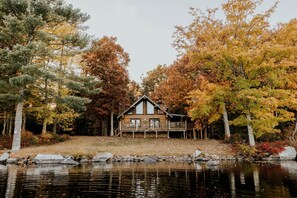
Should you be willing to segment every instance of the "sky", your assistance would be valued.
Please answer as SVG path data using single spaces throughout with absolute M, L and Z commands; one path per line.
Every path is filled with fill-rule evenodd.
M 90 18 L 85 25 L 89 27 L 87 32 L 95 38 L 101 38 L 104 36 L 113 36 L 117 37 L 117 43 L 120 44 L 129 55 L 131 59 L 128 70 L 131 79 L 137 82 L 141 82 L 141 75 L 145 75 L 149 71 L 153 69 L 160 64 L 171 65 L 177 58 L 177 52 L 172 46 L 173 40 L 172 36 L 175 30 L 176 25 L 186 26 L 190 23 L 192 18 L 188 12 L 190 7 L 198 8 L 202 10 L 209 8 L 219 7 L 225 0 L 66 0 L 66 4 L 72 4 L 74 8 L 79 8 L 82 12 L 90 14 Z M 270 21 L 273 26 L 280 22 L 286 22 L 293 18 L 297 18 L 297 0 L 279 0 L 278 8 L 272 16 Z M 261 10 L 267 8 L 275 2 L 274 0 L 264 0 Z

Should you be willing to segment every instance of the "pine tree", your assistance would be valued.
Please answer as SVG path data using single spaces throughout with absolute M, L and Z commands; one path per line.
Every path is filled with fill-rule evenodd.
M 46 26 L 54 26 L 64 22 L 71 23 L 76 23 L 85 21 L 88 17 L 87 15 L 83 14 L 78 10 L 71 7 L 73 6 L 66 6 L 63 1 L 57 0 L 0 0 L 0 30 L 1 34 L 0 38 L 1 48 L 0 52 L 1 70 L 5 73 L 0 76 L 4 76 L 7 78 L 1 78 L 1 83 L 6 85 L 7 89 L 0 94 L 1 101 L 9 99 L 16 101 L 16 109 L 14 135 L 12 150 L 20 150 L 22 118 L 23 106 L 24 102 L 30 93 L 30 88 L 32 84 L 34 84 L 40 75 L 44 74 L 40 63 L 40 59 L 45 59 L 48 55 L 47 46 L 52 39 L 50 34 L 45 29 Z

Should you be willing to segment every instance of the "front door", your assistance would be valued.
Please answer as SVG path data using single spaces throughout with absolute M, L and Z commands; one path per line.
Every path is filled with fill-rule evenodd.
M 149 118 L 150 128 L 151 129 L 159 129 L 160 127 L 160 119 L 158 118 L 151 118 L 150 120 Z

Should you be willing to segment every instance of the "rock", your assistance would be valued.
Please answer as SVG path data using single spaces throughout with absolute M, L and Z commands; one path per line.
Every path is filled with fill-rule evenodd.
M 9 164 L 17 164 L 19 160 L 18 158 L 10 158 L 8 159 L 7 159 L 6 163 Z
M 264 157 L 260 160 L 265 161 L 279 161 L 280 159 L 280 157 L 278 156 L 274 156 L 272 155 L 268 157 Z
M 152 157 L 146 157 L 148 158 L 144 158 L 143 162 L 148 163 L 156 163 L 157 161 L 157 159 Z
M 80 159 L 80 163 L 88 163 L 89 161 L 86 157 L 82 157 L 82 159 Z
M 70 157 L 67 158 L 65 158 L 62 162 L 61 160 L 61 164 L 72 165 L 78 165 L 79 163 L 74 160 Z
M 64 159 L 64 157 L 62 155 L 58 154 L 38 154 L 35 158 L 35 163 L 40 164 L 56 164 L 61 163 Z
M 110 161 L 113 157 L 113 154 L 112 154 L 108 152 L 106 152 L 98 154 L 94 157 L 93 157 L 92 161 L 95 162 L 106 162 Z
M 218 166 L 220 163 L 220 161 L 216 160 L 211 160 L 207 162 L 207 165 L 210 166 Z
M 208 161 L 211 159 L 204 157 L 198 157 L 193 160 L 195 161 L 200 161 L 203 162 Z
M 193 156 L 193 160 L 194 159 L 198 157 L 199 157 L 202 152 L 203 151 L 197 150 L 193 153 L 192 158 Z
M 8 160 L 10 156 L 8 152 L 3 153 L 0 157 L 0 163 L 4 163 Z
M 196 170 L 202 170 L 202 166 L 198 163 L 194 163 L 194 166 Z
M 296 158 L 296 150 L 295 148 L 290 146 L 286 146 L 285 148 L 284 146 L 285 150 L 280 153 L 279 154 L 280 160 L 295 160 Z
M 209 158 L 212 160 L 219 160 L 221 158 L 217 155 L 209 155 Z

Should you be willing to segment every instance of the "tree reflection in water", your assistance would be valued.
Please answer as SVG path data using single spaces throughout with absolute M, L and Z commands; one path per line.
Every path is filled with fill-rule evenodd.
M 90 165 L 70 166 L 54 166 L 48 165 L 38 166 L 20 167 L 11 165 L 7 166 L 0 165 L 0 197 L 243 197 L 252 197 L 256 196 L 275 197 L 296 197 L 297 181 L 297 162 L 280 162 L 260 164 L 236 163 L 222 163 L 218 166 L 214 167 L 209 167 L 205 164 L 179 163 L 161 163 L 152 163 L 154 164 L 134 163 L 94 164 Z

